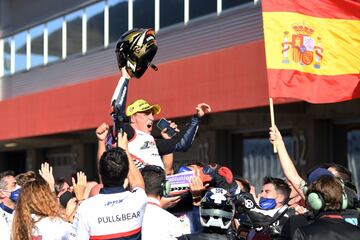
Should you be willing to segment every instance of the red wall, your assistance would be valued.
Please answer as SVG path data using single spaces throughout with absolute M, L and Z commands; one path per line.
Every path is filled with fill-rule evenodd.
M 160 115 L 169 118 L 185 116 L 194 113 L 196 104 L 202 102 L 210 104 L 214 112 L 219 112 L 268 105 L 268 99 L 264 45 L 263 41 L 258 41 L 170 62 L 159 65 L 159 71 L 148 70 L 142 79 L 131 79 L 129 87 L 128 103 L 139 98 L 145 99 L 151 103 L 159 103 L 163 109 Z M 0 140 L 11 139 L 94 128 L 104 121 L 111 122 L 108 112 L 111 97 L 120 75 L 116 75 L 93 80 L 70 86 L 63 87 L 39 93 L 6 100 L 0 102 L 0 113 L 1 119 Z

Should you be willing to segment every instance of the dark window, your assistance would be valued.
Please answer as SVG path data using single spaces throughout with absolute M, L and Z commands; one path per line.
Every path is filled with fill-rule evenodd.
M 184 21 L 184 0 L 165 0 L 160 1 L 160 28 L 163 28 Z
M 128 30 L 128 2 L 123 0 L 109 0 L 108 5 L 109 3 L 109 43 L 117 41 L 122 34 Z
M 44 58 L 43 57 L 43 42 L 44 25 L 40 25 L 40 26 L 35 27 L 30 30 L 31 40 L 31 67 L 34 67 L 43 65 Z
M 95 48 L 102 47 L 104 44 L 104 4 L 105 3 L 101 2 L 91 6 L 86 9 L 87 17 L 87 46 L 88 50 Z
M 155 16 L 155 0 L 134 0 L 133 5 L 133 27 L 136 28 L 154 28 Z
M 62 58 L 62 18 L 60 18 L 52 21 L 47 24 L 48 32 L 48 62 L 53 62 L 58 60 Z
M 268 136 L 263 135 L 260 133 L 256 133 L 252 134 L 232 134 L 232 162 L 236 162 L 237 168 L 233 170 L 238 174 L 249 180 L 251 184 L 255 186 L 257 192 L 261 191 L 262 184 L 264 176 L 283 177 L 283 172 L 279 161 L 277 155 L 273 154 L 273 146 L 269 141 Z M 294 155 L 294 137 L 290 136 L 282 136 L 290 157 Z M 239 167 L 239 160 L 242 159 L 241 163 Z
M 82 11 L 77 11 L 66 16 L 67 26 L 67 54 L 68 56 L 74 54 L 83 52 L 82 51 Z
M 189 19 L 192 19 L 203 16 L 208 14 L 217 12 L 217 0 L 189 0 Z
M 10 74 L 11 62 L 11 38 L 8 38 L 4 40 L 4 75 L 8 75 Z
M 347 132 L 347 148 L 348 168 L 352 174 L 354 183 L 358 190 L 359 192 L 360 188 L 360 160 L 359 162 L 360 156 L 360 130 L 356 129 L 358 130 L 352 130 Z
M 230 8 L 235 7 L 239 5 L 245 4 L 249 2 L 254 2 L 254 0 L 222 0 L 222 9 L 225 10 Z

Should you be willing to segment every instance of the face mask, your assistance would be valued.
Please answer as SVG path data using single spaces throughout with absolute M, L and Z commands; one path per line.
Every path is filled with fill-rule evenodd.
M 179 168 L 178 173 L 193 171 L 191 169 L 183 165 Z
M 63 193 L 59 198 L 60 203 L 65 209 L 66 207 L 68 202 L 71 198 L 75 197 L 75 194 L 73 192 L 67 191 Z
M 15 189 L 16 190 L 14 190 L 10 193 L 9 200 L 10 198 L 13 202 L 17 202 L 18 198 L 19 199 L 21 187 L 17 185 Z
M 270 210 L 275 208 L 276 204 L 276 203 L 275 199 L 269 198 L 265 198 L 261 197 L 259 203 L 260 208 L 264 210 Z

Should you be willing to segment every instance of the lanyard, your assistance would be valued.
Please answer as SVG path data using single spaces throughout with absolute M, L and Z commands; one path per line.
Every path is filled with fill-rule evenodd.
M 326 218 L 339 219 L 343 219 L 343 217 L 339 215 L 331 214 L 327 215 L 324 215 L 319 218 Z
M 146 203 L 149 204 L 154 205 L 160 207 L 160 205 L 156 203 L 148 201 L 150 202 Z

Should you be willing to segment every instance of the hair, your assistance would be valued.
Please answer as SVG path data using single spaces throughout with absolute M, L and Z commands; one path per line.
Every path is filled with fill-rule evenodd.
M 321 167 L 322 168 L 328 169 L 331 167 L 335 169 L 337 173 L 336 177 L 338 177 L 342 179 L 345 183 L 348 182 L 352 183 L 352 173 L 345 167 L 339 164 L 331 163 L 324 163 L 317 165 L 312 168 L 311 168 L 306 177 L 307 178 L 311 172 L 317 168 Z
M 162 196 L 163 189 L 164 187 L 163 185 L 166 179 L 165 171 L 161 168 L 157 166 L 149 165 L 144 167 L 141 171 L 141 173 L 144 179 L 145 187 L 145 191 L 147 195 L 158 197 L 156 196 Z
M 324 210 L 337 210 L 341 209 L 343 192 L 343 188 L 340 182 L 336 177 L 328 175 L 323 175 L 325 176 L 322 176 L 316 181 L 312 184 L 310 186 L 307 192 L 307 198 L 310 193 L 314 192 L 320 194 L 323 198 L 325 205 Z
M 291 190 L 288 184 L 285 180 L 279 178 L 275 178 L 267 176 L 268 177 L 264 177 L 263 184 L 263 185 L 268 184 L 273 184 L 277 193 L 283 195 L 284 199 L 283 204 L 286 204 L 289 200 L 289 198 Z
M 249 193 L 250 191 L 250 184 L 243 178 L 239 176 L 235 176 L 234 179 L 235 181 L 239 181 L 243 187 L 242 191 Z
M 195 165 L 199 167 L 204 167 L 206 164 L 201 161 L 192 161 L 194 162 L 190 162 L 185 165 L 188 166 Z
M 70 184 L 63 178 L 58 178 L 55 182 L 54 187 L 56 195 L 60 193 L 58 192 L 61 192 L 64 185 L 66 182 L 70 187 Z
M 58 204 L 55 197 L 51 192 L 48 183 L 41 179 L 39 180 L 30 180 L 29 182 L 25 183 L 21 190 L 21 193 L 16 205 L 15 212 L 13 220 L 12 229 L 12 240 L 16 240 L 31 239 L 32 231 L 36 222 L 46 217 L 55 218 L 61 218 Z M 37 215 L 40 219 L 35 220 L 31 217 L 31 213 Z
M 14 176 L 14 172 L 9 170 L 10 171 L 1 172 L 0 175 L 0 190 L 6 190 L 7 185 L 7 181 L 5 177 L 10 176 Z
M 104 187 L 113 187 L 122 186 L 128 174 L 129 170 L 129 160 L 124 150 L 120 148 L 111 148 L 103 153 L 100 159 L 99 168 L 99 172 L 101 176 L 102 184 L 103 182 Z
M 36 173 L 32 171 L 26 171 L 28 172 L 18 174 L 15 178 L 18 185 L 20 185 L 22 187 L 29 181 L 35 180 L 36 178 Z
M 331 167 L 335 169 L 337 173 L 337 177 L 341 178 L 344 181 L 342 182 L 347 182 L 352 183 L 352 173 L 345 167 L 341 165 L 337 164 L 329 164 L 329 168 Z

